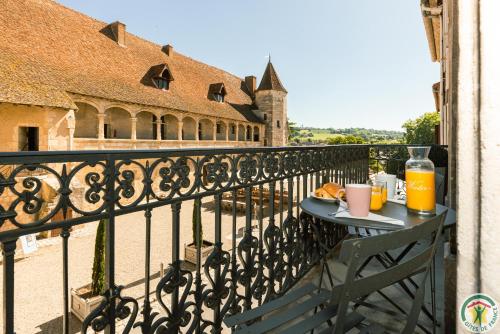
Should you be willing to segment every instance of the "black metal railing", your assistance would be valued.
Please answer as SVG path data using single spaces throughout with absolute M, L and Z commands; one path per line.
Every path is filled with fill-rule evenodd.
M 14 297 L 16 240 L 22 236 L 61 228 L 63 269 L 61 275 L 63 302 L 61 309 L 63 316 L 62 333 L 68 333 L 69 313 L 68 279 L 69 243 L 73 226 L 106 219 L 106 289 L 104 302 L 83 321 L 82 331 L 107 329 L 111 333 L 116 332 L 116 320 L 122 320 L 122 332 L 129 332 L 133 326 L 140 327 L 144 333 L 221 331 L 222 318 L 271 299 L 286 292 L 317 262 L 319 254 L 315 250 L 312 229 L 308 220 L 299 221 L 300 210 L 297 202 L 320 184 L 332 180 L 342 183 L 364 181 L 368 176 L 368 146 L 346 146 L 203 150 L 125 151 L 4 153 L 0 154 L 1 165 L 15 165 L 7 177 L 0 175 L 0 240 L 3 251 L 3 333 L 15 333 L 15 311 L 23 310 L 23 305 L 16 305 Z M 136 299 L 124 296 L 115 276 L 115 218 L 142 210 L 146 228 L 144 298 L 142 305 Z M 193 273 L 181 266 L 180 237 L 181 211 L 184 202 L 190 200 L 201 201 L 202 198 L 214 198 L 214 249 L 205 262 L 199 261 Z M 151 233 L 152 209 L 171 207 L 171 239 L 164 241 L 165 247 L 171 246 L 171 263 L 155 288 L 156 298 L 163 311 L 159 314 L 151 311 L 150 282 Z M 233 223 L 231 246 L 224 248 L 221 233 L 221 204 L 224 194 L 231 194 Z M 237 198 L 244 194 L 245 226 L 243 236 L 237 243 L 236 236 Z M 48 210 L 42 184 L 49 179 L 55 191 Z M 332 230 L 322 233 L 326 242 L 334 243 L 340 232 Z M 34 169 L 45 171 L 43 180 L 36 175 L 27 175 L 22 171 Z M 265 200 L 268 204 L 266 219 L 263 210 Z M 80 192 L 75 191 L 76 184 L 82 184 Z M 257 229 L 251 227 L 253 220 L 257 220 Z
M 83 322 L 81 331 L 106 329 L 109 333 L 129 333 L 134 326 L 144 333 L 187 333 L 221 332 L 223 317 L 271 300 L 289 290 L 322 256 L 316 243 L 322 242 L 332 247 L 342 236 L 343 231 L 326 224 L 318 224 L 301 214 L 298 203 L 317 187 L 326 182 L 349 183 L 366 181 L 375 168 L 388 168 L 387 158 L 403 150 L 403 146 L 338 145 L 334 146 L 237 149 L 199 149 L 136 151 L 28 152 L 0 153 L 0 166 L 13 166 L 7 175 L 0 173 L 0 238 L 3 254 L 3 332 L 10 334 L 16 330 L 15 312 L 23 312 L 23 305 L 18 305 L 14 297 L 16 240 L 24 236 L 59 229 L 62 240 L 62 272 L 58 273 L 62 284 L 62 333 L 69 333 L 69 241 L 74 227 L 106 218 L 105 277 L 106 290 L 103 302 Z M 116 217 L 143 211 L 145 231 L 144 256 L 144 297 L 140 306 L 138 299 L 125 296 L 122 283 L 116 281 Z M 187 201 L 200 201 L 213 199 L 213 251 L 202 264 L 200 246 L 197 251 L 197 263 L 192 270 L 186 269 L 181 260 L 181 210 Z M 153 209 L 161 210 L 171 208 L 171 236 L 163 242 L 164 248 L 171 247 L 171 262 L 155 287 L 151 286 L 151 253 L 156 251 L 151 244 Z M 224 243 L 222 236 L 222 211 L 228 209 L 232 221 L 230 242 Z M 237 225 L 239 201 L 244 215 L 244 229 L 239 241 Z M 44 185 L 48 180 L 54 190 L 50 196 L 44 193 Z M 151 294 L 153 289 L 160 312 L 153 311 Z M 32 169 L 45 172 L 39 175 L 25 174 Z M 201 226 L 198 221 L 193 228 L 200 233 Z

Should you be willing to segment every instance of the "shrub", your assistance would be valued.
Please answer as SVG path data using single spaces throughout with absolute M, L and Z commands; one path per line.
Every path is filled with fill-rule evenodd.
M 105 228 L 107 223 L 109 222 L 108 219 L 102 219 L 99 223 L 97 229 L 94 251 L 94 259 L 92 271 L 92 275 L 91 292 L 92 296 L 95 296 L 103 294 L 105 290 L 105 254 L 106 232 Z

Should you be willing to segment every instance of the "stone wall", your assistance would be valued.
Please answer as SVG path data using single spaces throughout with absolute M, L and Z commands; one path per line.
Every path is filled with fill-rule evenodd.
M 154 140 L 141 140 L 111 139 L 106 139 L 101 141 L 96 139 L 92 139 L 74 138 L 74 150 L 93 150 L 106 149 L 110 150 L 145 149 L 158 149 L 181 148 L 191 148 L 200 147 L 204 148 L 241 147 L 258 147 L 262 146 L 261 142 L 239 141 L 218 141 L 209 140 L 205 141 L 187 140 L 182 141 L 174 140 L 164 140 L 160 141 Z
M 52 108 L 33 106 L 17 105 L 6 103 L 0 103 L 0 123 L 2 126 L 2 131 L 0 131 L 0 151 L 20 151 L 19 143 L 20 127 L 39 127 L 39 150 L 64 150 L 68 149 L 68 140 L 69 132 L 67 126 L 66 118 L 67 110 L 56 108 Z
M 153 128 L 156 127 L 156 123 L 153 123 L 153 114 L 152 114 L 148 112 L 141 112 L 136 116 L 137 118 L 137 139 L 157 139 L 153 137 L 154 132 Z
M 500 137 L 498 133 L 500 121 L 500 61 L 500 50 L 498 43 L 500 1 L 458 1 L 457 19 L 459 52 L 457 56 L 458 63 L 456 76 L 457 80 L 457 108 L 453 118 L 456 122 L 456 147 L 452 152 L 456 157 L 457 227 L 457 310 L 469 295 L 479 293 L 487 294 L 498 303 L 500 299 L 498 237 L 500 233 L 499 219 L 500 215 L 500 178 L 498 174 L 500 163 Z M 456 333 L 469 333 L 457 316 Z M 500 327 L 499 321 L 490 333 L 499 333 Z
M 81 103 L 77 103 L 78 110 L 75 114 L 77 127 L 76 125 L 74 136 L 78 138 L 98 138 L 98 122 L 97 109 L 87 104 Z

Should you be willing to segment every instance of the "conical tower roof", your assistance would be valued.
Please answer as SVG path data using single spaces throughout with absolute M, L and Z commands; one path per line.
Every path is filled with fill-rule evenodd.
M 287 93 L 286 89 L 285 89 L 280 80 L 271 62 L 272 61 L 269 61 L 266 68 L 258 88 L 257 90 L 273 90 L 282 91 L 286 93 Z

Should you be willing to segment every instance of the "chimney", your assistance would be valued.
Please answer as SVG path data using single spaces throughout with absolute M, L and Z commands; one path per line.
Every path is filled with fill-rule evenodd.
M 126 25 L 118 21 L 115 22 L 110 24 L 110 27 L 113 34 L 116 42 L 121 46 L 125 47 L 126 45 Z
M 245 81 L 247 88 L 253 97 L 256 89 L 256 77 L 254 76 L 246 76 L 245 79 Z
M 162 47 L 162 51 L 170 57 L 173 57 L 174 52 L 173 47 L 172 45 L 168 44 Z

